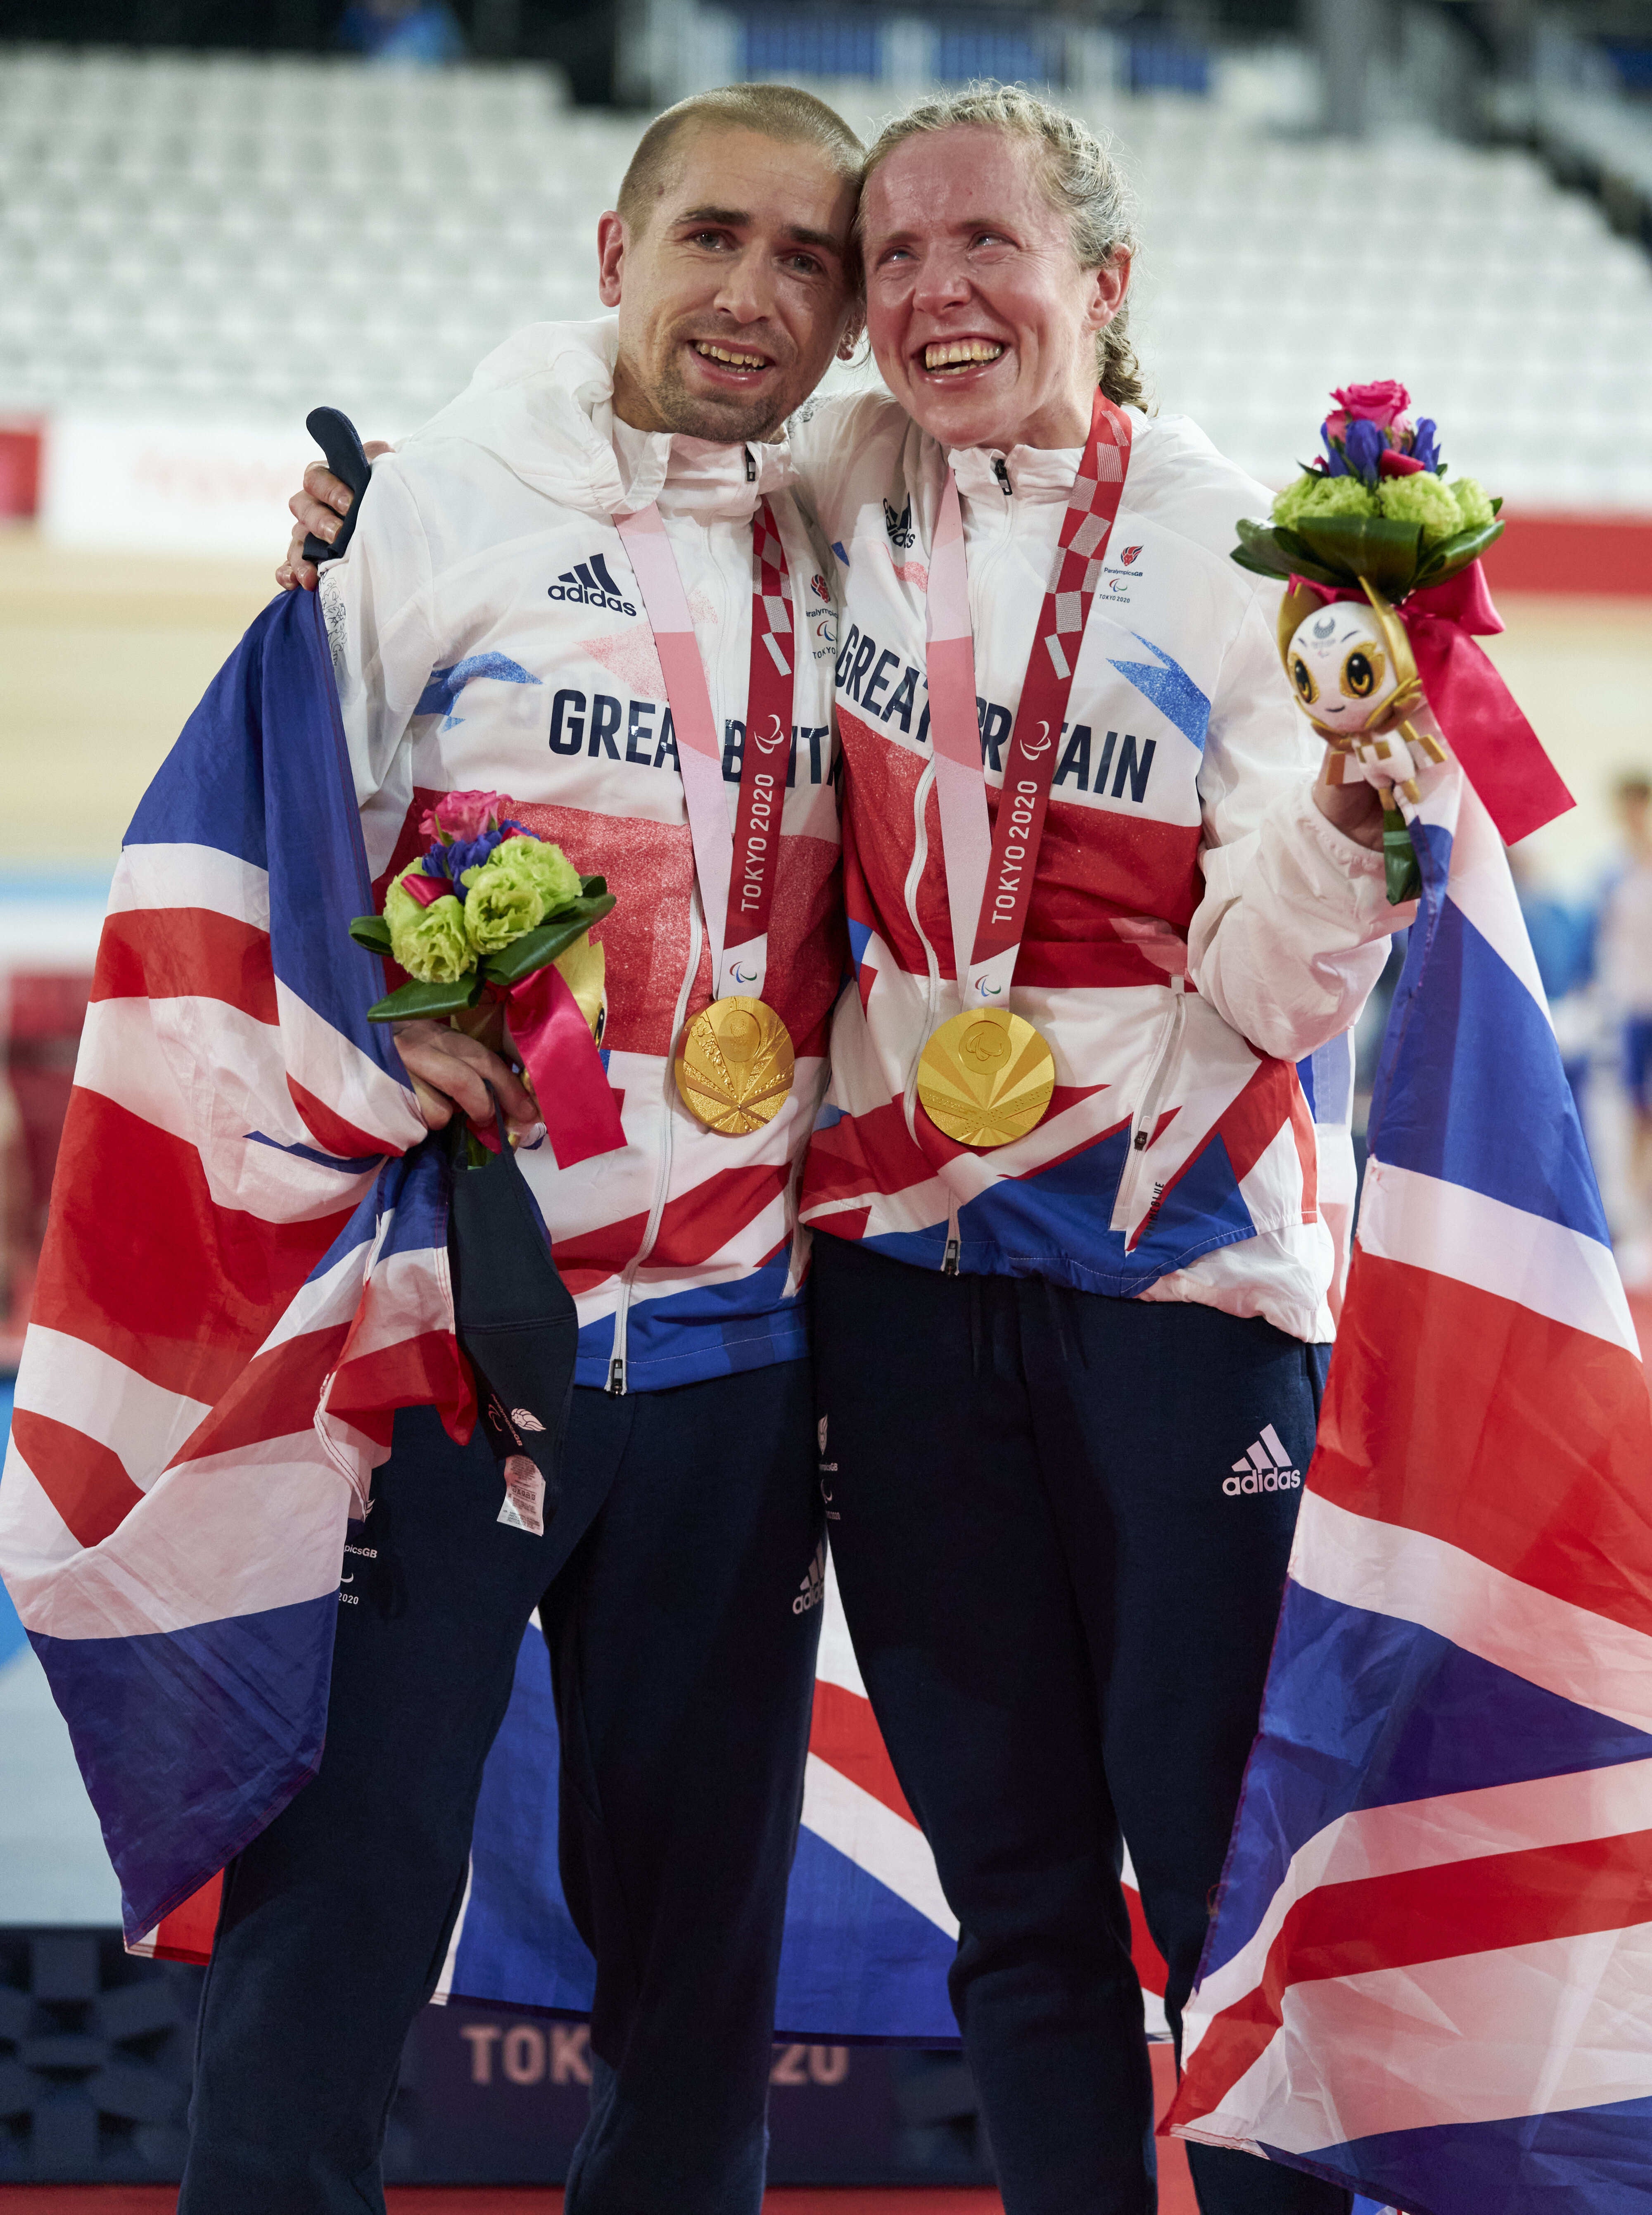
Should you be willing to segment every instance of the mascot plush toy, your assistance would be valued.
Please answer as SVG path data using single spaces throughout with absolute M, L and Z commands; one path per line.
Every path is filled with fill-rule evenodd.
M 1462 630 L 1500 629 L 1477 568 L 1477 556 L 1502 533 L 1499 506 L 1472 478 L 1447 482 L 1432 420 L 1411 421 L 1405 388 L 1388 380 L 1336 391 L 1336 407 L 1320 428 L 1325 454 L 1276 497 L 1270 523 L 1241 522 L 1234 559 L 1252 571 L 1287 580 L 1278 631 L 1282 660 L 1299 704 L 1331 750 L 1330 782 L 1369 782 L 1383 796 L 1389 898 L 1396 903 L 1416 897 L 1420 880 L 1411 836 L 1395 798 L 1396 788 L 1414 807 L 1419 801 L 1418 772 L 1447 756 L 1419 667 L 1413 625 L 1445 623 Z

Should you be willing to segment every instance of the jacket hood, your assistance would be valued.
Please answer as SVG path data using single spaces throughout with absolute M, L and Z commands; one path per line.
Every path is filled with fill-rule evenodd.
M 617 423 L 613 408 L 613 371 L 617 351 L 617 319 L 606 317 L 584 323 L 533 323 L 511 336 L 482 362 L 466 389 L 403 444 L 409 448 L 427 441 L 457 439 L 486 450 L 532 489 L 594 515 L 623 517 L 657 500 L 667 477 L 688 463 L 703 469 L 709 457 L 742 451 L 665 433 L 642 434 Z M 795 473 L 787 440 L 747 445 L 755 469 L 752 499 L 789 485 Z

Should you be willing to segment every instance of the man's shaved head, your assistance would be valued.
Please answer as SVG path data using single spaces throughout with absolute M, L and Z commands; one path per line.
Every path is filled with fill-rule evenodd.
M 866 152 L 860 141 L 832 108 L 805 90 L 788 85 L 743 84 L 713 89 L 692 95 L 661 114 L 643 134 L 623 180 L 617 204 L 617 212 L 634 233 L 642 230 L 669 183 L 681 140 L 692 126 L 748 130 L 783 143 L 806 143 L 821 150 L 844 177 L 857 181 Z
M 622 420 L 638 428 L 722 442 L 768 439 L 817 385 L 834 353 L 851 350 L 858 322 L 854 218 L 863 150 L 851 132 L 823 102 L 794 87 L 748 85 L 704 92 L 666 112 L 644 133 L 613 209 L 598 222 L 599 297 L 619 313 L 613 403 Z

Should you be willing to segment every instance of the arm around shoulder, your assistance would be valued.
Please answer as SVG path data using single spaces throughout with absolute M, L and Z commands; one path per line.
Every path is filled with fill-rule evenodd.
M 436 660 L 433 575 L 428 541 L 405 463 L 390 456 L 377 464 L 347 554 L 322 571 L 320 592 L 358 799 L 364 803 L 385 784 Z

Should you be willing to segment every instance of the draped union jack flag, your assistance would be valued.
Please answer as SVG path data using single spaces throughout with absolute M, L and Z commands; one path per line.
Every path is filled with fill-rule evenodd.
M 1373 1097 L 1365 1197 L 1338 1341 L 1303 1504 L 1257 1744 L 1184 2037 L 1183 2076 L 1169 2126 L 1182 2137 L 1257 2151 L 1422 2215 L 1622 2215 L 1652 2201 L 1652 1405 L 1594 1182 L 1501 844 L 1474 791 L 1454 766 L 1438 774 L 1413 822 L 1425 883 Z
M 387 1040 L 365 1022 L 379 967 L 344 935 L 347 917 L 367 905 L 366 873 L 329 660 L 316 609 L 293 601 L 260 617 L 197 711 L 133 819 L 112 891 L 67 1119 L 0 1500 L 0 1567 L 64 1716 L 120 1880 L 129 1941 L 177 1913 L 210 1932 L 210 1899 L 186 1905 L 315 1772 L 323 1738 L 340 1562 L 347 1519 L 388 1450 L 391 1409 L 433 1400 L 464 1421 L 469 1390 L 457 1356 L 445 1267 L 445 1196 L 410 1092 Z
M 199 1960 L 211 1954 L 221 1868 L 310 1779 L 322 1758 L 341 1566 L 349 1516 L 363 1512 L 399 1405 L 433 1402 L 459 1433 L 472 1413 L 446 1275 L 446 1182 L 387 1035 L 364 1019 L 384 987 L 378 961 L 347 939 L 347 920 L 373 905 L 317 602 L 293 594 L 261 616 L 188 725 L 130 827 L 100 948 L 0 1500 L 0 1566 L 63 1712 L 122 1887 L 127 1942 L 135 1950 Z M 826 1609 L 802 1834 L 791 1889 L 779 2026 L 818 2034 L 947 2039 L 955 2032 L 944 1986 L 957 1929 L 882 1747 L 822 1564 L 795 1602 Z M 464 1996 L 578 2014 L 589 2006 L 592 1965 L 563 1905 L 556 1863 L 556 1732 L 544 1641 L 528 1629 L 508 1716 L 486 1770 L 469 1892 L 443 1982 Z

